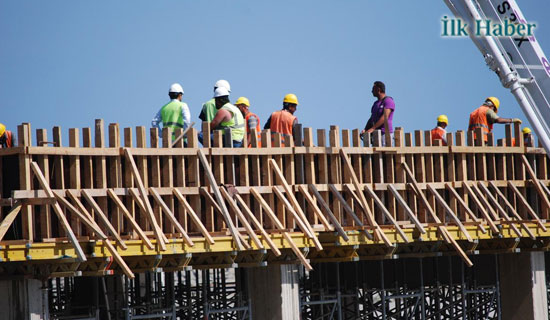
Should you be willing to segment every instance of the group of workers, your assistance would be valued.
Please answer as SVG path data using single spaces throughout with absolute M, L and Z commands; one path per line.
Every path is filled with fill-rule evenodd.
M 247 147 L 250 147 L 254 136 L 260 146 L 260 118 L 250 110 L 250 101 L 245 97 L 239 97 L 233 106 L 229 98 L 231 91 L 229 82 L 225 80 L 219 80 L 215 83 L 213 98 L 204 103 L 199 118 L 203 121 L 209 122 L 212 130 L 222 130 L 231 129 L 232 147 L 243 147 L 244 136 L 247 136 Z M 392 122 L 395 109 L 395 103 L 392 97 L 386 95 L 385 83 L 379 81 L 375 81 L 372 88 L 372 94 L 376 99 L 371 108 L 371 115 L 364 128 L 361 132 L 361 138 L 366 133 L 371 133 L 375 130 L 380 130 L 382 135 L 393 134 L 393 126 Z M 152 126 L 160 129 L 160 124 L 173 130 L 178 128 L 185 129 L 191 124 L 191 117 L 189 107 L 182 100 L 184 90 L 180 84 L 174 82 L 169 89 L 170 102 L 163 105 L 151 122 Z M 476 109 L 470 114 L 468 130 L 482 129 L 484 140 L 488 142 L 488 134 L 492 131 L 494 123 L 516 123 L 521 124 L 521 120 L 517 118 L 502 118 L 497 115 L 500 104 L 499 98 L 489 96 L 480 107 Z M 297 117 L 293 115 L 297 111 L 298 100 L 295 94 L 288 94 L 284 96 L 282 109 L 272 113 L 265 124 L 263 129 L 270 129 L 272 133 L 280 133 L 284 142 L 286 137 L 292 136 L 295 127 L 297 123 Z M 441 140 L 443 145 L 447 145 L 446 136 L 446 131 L 449 121 L 447 115 L 438 115 L 437 124 L 431 131 L 432 144 L 437 140 Z M 6 129 L 5 125 L 0 122 L 0 148 L 7 148 L 13 146 L 12 132 Z M 531 129 L 526 127 L 522 129 L 525 145 L 532 147 L 534 143 Z M 204 142 L 202 130 L 199 134 L 199 142 Z M 210 139 L 214 139 L 212 133 Z M 511 145 L 515 145 L 514 139 Z
M 243 141 L 246 133 L 247 148 L 251 146 L 252 139 L 254 135 L 260 145 L 260 120 L 258 116 L 250 111 L 250 100 L 245 97 L 239 97 L 233 105 L 229 98 L 231 91 L 230 83 L 225 80 L 219 80 L 215 83 L 213 98 L 203 104 L 199 118 L 203 121 L 209 122 L 211 130 L 224 130 L 231 129 L 232 147 L 243 147 Z M 191 123 L 189 107 L 182 100 L 184 92 L 181 84 L 175 83 L 169 87 L 169 96 L 171 100 L 160 109 L 152 121 L 152 126 L 160 129 L 160 125 L 174 129 L 179 128 L 186 129 Z M 292 136 L 294 127 L 297 123 L 297 118 L 294 114 L 298 105 L 298 100 L 295 94 L 286 94 L 283 100 L 283 109 L 273 112 L 265 124 L 264 129 L 270 129 L 272 133 L 280 133 L 284 142 L 285 137 Z M 199 141 L 204 144 L 202 129 L 198 137 Z M 212 132 L 210 139 L 214 140 Z

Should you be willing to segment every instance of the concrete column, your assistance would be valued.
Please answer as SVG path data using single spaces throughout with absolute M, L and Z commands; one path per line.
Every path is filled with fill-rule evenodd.
M 548 310 L 545 271 L 545 261 L 543 252 L 533 252 L 531 253 L 509 254 L 503 254 L 499 257 L 501 302 L 502 316 L 502 320 L 524 320 L 529 319 L 544 320 L 548 320 Z
M 249 294 L 251 298 L 252 314 L 252 319 L 281 320 L 294 320 L 300 318 L 299 297 L 299 266 L 295 265 L 269 265 L 268 267 L 262 268 L 258 267 L 248 269 Z
M 4 280 L 0 281 L 0 301 L 1 319 L 10 320 L 45 320 L 49 319 L 49 310 L 47 290 L 42 289 L 42 281 L 33 279 L 18 279 L 16 280 Z

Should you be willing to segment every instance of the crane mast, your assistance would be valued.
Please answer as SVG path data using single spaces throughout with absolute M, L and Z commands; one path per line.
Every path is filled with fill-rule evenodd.
M 476 23 L 485 23 L 489 20 L 497 24 L 512 23 L 528 23 L 515 0 L 444 0 L 454 15 L 468 25 L 468 35 L 480 51 L 490 69 L 496 73 L 504 87 L 510 89 L 540 140 L 547 153 L 550 154 L 550 63 L 544 54 L 534 35 L 528 36 L 494 36 L 484 33 L 476 34 Z

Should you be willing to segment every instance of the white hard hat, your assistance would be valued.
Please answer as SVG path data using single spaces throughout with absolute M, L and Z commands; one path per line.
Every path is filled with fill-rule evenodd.
M 223 87 L 226 88 L 228 92 L 232 92 L 231 91 L 230 85 L 228 81 L 222 79 L 217 81 L 214 86 L 215 90 L 217 88 Z
M 214 98 L 225 96 L 229 96 L 229 92 L 227 88 L 223 87 L 219 87 L 215 89 L 214 94 Z
M 182 86 L 178 83 L 175 83 L 170 86 L 169 93 L 184 93 Z

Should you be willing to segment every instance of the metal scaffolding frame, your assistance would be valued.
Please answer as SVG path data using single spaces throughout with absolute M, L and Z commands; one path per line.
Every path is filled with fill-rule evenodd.
M 465 268 L 463 263 L 455 257 L 444 257 L 370 261 L 324 264 L 316 264 L 312 272 L 304 272 L 300 284 L 300 294 L 302 318 L 310 320 L 351 319 L 501 319 L 497 255 L 476 258 L 485 269 L 481 274 L 477 268 Z

